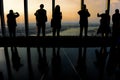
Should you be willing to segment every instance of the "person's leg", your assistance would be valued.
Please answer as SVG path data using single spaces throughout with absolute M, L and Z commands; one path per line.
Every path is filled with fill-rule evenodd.
M 40 27 L 37 27 L 37 36 L 41 35 L 40 34 Z
M 39 22 L 37 25 L 37 36 L 40 36 L 41 28 L 41 24 Z
M 42 26 L 42 35 L 45 36 L 45 22 Z
M 89 27 L 85 27 L 85 33 L 84 31 L 85 35 L 86 36 L 87 36 L 88 28 Z
M 12 33 L 13 31 L 13 37 L 17 36 L 16 35 L 16 27 L 14 27 Z
M 83 26 L 80 26 L 80 36 L 82 37 L 83 30 Z
M 11 32 L 9 29 L 9 36 L 12 37 Z
M 9 32 L 9 36 L 12 37 L 12 30 L 9 26 L 8 28 Z
M 56 28 L 53 28 L 53 36 L 55 36 L 56 32 Z
M 37 23 L 37 36 L 40 36 L 42 25 L 41 23 Z
M 60 36 L 60 28 L 58 28 L 57 31 L 57 36 Z

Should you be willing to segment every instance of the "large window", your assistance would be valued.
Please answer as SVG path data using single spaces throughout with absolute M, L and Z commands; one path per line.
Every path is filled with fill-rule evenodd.
M 3 0 L 4 2 L 4 11 L 5 23 L 6 31 L 7 35 L 6 33 L 7 37 L 9 35 L 8 32 L 7 19 L 7 14 L 10 12 L 8 11 L 12 9 L 14 12 L 14 13 L 17 12 L 21 15 L 16 19 L 17 22 L 16 35 L 20 36 L 24 36 L 25 34 L 25 29 L 24 25 L 25 27 L 24 22 L 24 4 L 23 0 Z
M 76 28 L 79 28 L 79 15 L 77 13 L 81 8 L 81 0 L 55 0 L 55 4 L 58 5 L 60 5 L 62 14 L 62 29 L 61 34 L 64 35 L 78 35 L 79 33 L 79 29 Z M 29 35 L 36 35 L 36 22 L 34 14 L 37 9 L 39 9 L 40 4 L 44 4 L 44 8 L 47 10 L 47 14 L 48 20 L 47 25 L 46 23 L 47 28 L 46 32 L 50 32 L 47 34 L 51 35 L 51 29 L 50 24 L 52 16 L 52 0 L 28 0 L 28 14 L 29 30 Z M 84 2 L 87 6 L 87 8 L 89 11 L 91 15 L 89 18 L 89 28 L 90 32 L 91 30 L 93 31 L 92 34 L 95 35 L 96 31 L 99 26 L 99 22 L 100 18 L 97 17 L 97 13 L 104 13 L 107 8 L 107 0 L 84 0 Z M 9 12 L 10 9 L 12 9 L 16 12 L 19 12 L 21 17 L 17 18 L 17 35 L 25 35 L 24 14 L 24 0 L 4 0 L 4 4 L 5 18 L 5 24 L 7 20 L 6 16 Z M 113 16 L 111 15 L 115 13 L 114 12 L 116 8 L 120 9 L 119 4 L 120 4 L 119 0 L 111 0 L 110 12 L 110 16 Z M 7 25 L 6 23 L 6 27 L 7 29 Z M 112 25 L 112 20 L 111 23 Z M 94 27 L 96 28 L 93 28 Z

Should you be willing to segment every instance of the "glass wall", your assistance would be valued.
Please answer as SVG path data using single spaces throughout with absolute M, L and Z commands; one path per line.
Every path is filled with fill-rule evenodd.
M 62 24 L 61 33 L 59 33 L 63 36 L 78 36 L 80 31 L 79 30 L 79 16 L 77 12 L 81 9 L 81 0 L 59 0 L 55 0 L 55 4 L 58 5 L 60 5 L 62 14 Z M 34 13 L 35 13 L 38 8 L 39 10 L 40 4 L 44 4 L 44 8 L 46 9 L 47 13 L 48 20 L 46 24 L 46 33 L 48 36 L 52 36 L 52 29 L 50 23 L 51 25 L 52 11 L 52 0 L 28 0 L 28 13 L 29 31 L 29 35 L 32 36 L 36 36 L 37 32 L 36 21 Z M 107 7 L 107 0 L 95 0 L 93 3 L 93 0 L 84 0 L 84 2 L 87 6 L 87 8 L 89 11 L 91 15 L 88 20 L 89 20 L 89 22 L 88 35 L 93 36 L 95 36 L 100 23 L 100 18 L 97 17 L 97 13 L 104 13 Z M 25 35 L 25 31 L 24 16 L 24 1 L 18 0 L 4 0 L 4 5 L 5 17 L 6 29 L 7 27 L 7 20 L 6 16 L 9 12 L 10 9 L 13 9 L 15 13 L 16 12 L 19 12 L 20 16 L 16 19 L 17 21 L 17 31 L 16 31 L 18 36 L 23 36 Z M 119 0 L 111 0 L 110 9 L 110 15 L 112 18 L 112 15 L 117 7 L 119 10 Z M 111 19 L 111 23 L 112 25 L 112 21 Z M 8 33 L 8 28 L 7 31 Z

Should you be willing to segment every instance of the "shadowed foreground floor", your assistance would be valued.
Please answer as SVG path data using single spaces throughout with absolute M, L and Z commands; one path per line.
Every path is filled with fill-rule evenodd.
M 0 80 L 4 77 L 4 80 L 120 80 L 119 73 L 120 75 L 120 60 L 119 56 L 120 48 L 119 46 L 112 46 L 111 48 L 112 42 L 112 38 L 110 37 L 106 38 L 96 37 L 81 37 L 83 38 L 76 36 L 66 36 L 54 37 L 50 36 L 44 37 L 39 37 L 31 36 L 29 37 L 18 37 L 14 38 L 6 37 L 0 37 L 0 44 L 1 48 L 0 53 Z
M 5 37 L 0 37 L 0 47 L 8 47 L 12 46 L 21 47 L 39 47 L 37 46 L 42 47 L 96 47 L 105 46 L 107 47 L 111 45 L 112 41 L 111 37 L 105 38 L 97 37 L 93 36 L 95 37 L 90 36 L 92 37 L 88 36 L 89 37 L 82 37 L 82 38 L 78 36 L 66 36 L 54 37 L 50 36 L 42 37 L 31 36 L 27 37 L 22 37 L 20 36 L 15 38 Z

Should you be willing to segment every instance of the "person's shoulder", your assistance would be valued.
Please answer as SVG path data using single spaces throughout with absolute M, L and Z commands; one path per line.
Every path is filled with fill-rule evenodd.
M 7 16 L 11 16 L 11 14 L 7 14 Z
M 116 15 L 115 13 L 111 16 Z
M 46 12 L 46 10 L 44 9 L 39 9 L 38 12 Z
M 37 9 L 36 12 L 39 12 L 40 10 L 41 9 Z
M 104 16 L 107 14 L 103 13 L 99 15 Z
M 81 10 L 79 10 L 78 13 L 79 14 L 83 11 Z
M 9 15 L 8 13 L 7 16 Z
M 47 11 L 45 9 L 41 9 L 45 12 Z
M 84 10 L 80 10 L 77 12 L 82 12 Z

